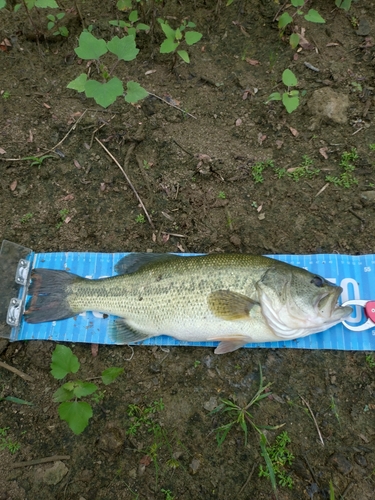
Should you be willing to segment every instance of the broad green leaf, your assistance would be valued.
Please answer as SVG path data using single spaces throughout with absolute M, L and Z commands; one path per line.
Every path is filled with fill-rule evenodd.
M 172 29 L 168 24 L 164 22 L 160 22 L 161 26 L 162 29 L 167 39 L 171 39 L 174 40 L 175 38 L 175 30 Z
M 282 101 L 288 113 L 292 113 L 299 105 L 299 98 L 296 96 L 289 96 L 288 93 L 284 93 L 282 97 Z
M 117 77 L 115 77 L 105 83 L 100 83 L 94 80 L 87 80 L 85 87 L 85 93 L 87 97 L 91 97 L 95 99 L 96 103 L 105 108 L 106 108 L 115 101 L 118 96 L 122 95 L 124 91 L 122 83 Z
M 55 0 L 36 0 L 35 2 L 35 6 L 39 8 L 59 8 L 59 7 Z
M 110 367 L 102 372 L 101 379 L 102 377 L 102 382 L 106 385 L 108 385 L 113 382 L 116 378 L 124 372 L 124 368 L 114 367 Z
M 137 23 L 136 29 L 139 30 L 146 31 L 150 30 L 150 26 L 143 23 L 139 23 L 138 25 Z
M 281 100 L 282 98 L 280 93 L 279 92 L 275 92 L 271 94 L 268 98 L 267 102 L 277 100 Z
M 347 11 L 350 10 L 352 0 L 335 0 L 335 4 L 337 7 Z
M 297 85 L 297 80 L 294 74 L 291 70 L 287 69 L 283 71 L 282 78 L 282 82 L 287 86 L 293 86 Z
M 291 46 L 293 49 L 297 47 L 299 43 L 299 35 L 296 33 L 292 33 L 289 40 Z
M 196 26 L 197 25 L 193 22 L 190 21 L 187 23 L 187 27 L 191 28 L 195 28 Z
M 87 427 L 89 419 L 91 418 L 93 414 L 91 405 L 85 402 L 80 401 L 78 402 L 64 402 L 59 405 L 58 410 L 59 415 L 61 419 L 67 422 L 71 430 L 77 435 L 83 432 L 83 430 Z
M 137 10 L 133 10 L 129 15 L 129 18 L 128 18 L 131 23 L 132 23 L 136 22 L 139 18 Z
M 30 10 L 34 7 L 35 3 L 36 0 L 25 0 L 26 5 L 28 9 L 29 10 Z
M 65 13 L 61 12 L 63 13 L 58 13 L 56 16 L 56 18 L 60 20 L 65 17 Z
M 134 103 L 147 97 L 148 96 L 148 92 L 139 84 L 138 83 L 133 81 L 129 81 L 128 83 L 127 81 L 127 89 L 125 99 L 126 102 L 130 103 Z
M 22 4 L 16 4 L 14 7 L 14 11 L 15 13 L 18 12 L 19 9 L 21 8 Z
M 0 9 L 4 8 L 6 5 L 6 0 L 0 0 Z
M 116 6 L 119 10 L 124 11 L 125 11 L 131 8 L 132 6 L 132 0 L 118 0 L 116 4 Z
M 32 403 L 16 397 L 10 396 L 6 396 L 8 397 L 2 397 L 1 396 L 0 401 L 6 401 L 18 404 L 27 405 L 31 406 L 34 404 Z M 1 6 L 1 2 L 0 4 Z
M 118 59 L 126 61 L 130 61 L 136 58 L 139 51 L 136 47 L 135 40 L 133 36 L 126 36 L 122 38 L 115 36 L 107 43 L 108 50 L 113 54 L 117 55 Z
M 201 33 L 194 31 L 190 31 L 185 33 L 185 40 L 188 45 L 192 45 L 196 43 L 201 39 L 203 35 Z
M 67 28 L 64 26 L 60 27 L 59 28 L 59 34 L 62 36 L 67 37 L 69 36 L 69 32 Z
M 306 20 L 315 23 L 325 23 L 325 21 L 315 9 L 310 9 L 306 15 L 304 17 Z
M 280 17 L 278 23 L 278 28 L 282 30 L 284 28 L 293 21 L 292 17 L 286 12 L 284 12 Z
M 85 87 L 87 79 L 87 75 L 84 73 L 81 74 L 67 85 L 67 88 L 75 90 L 79 92 L 83 92 L 85 89 Z
M 304 5 L 305 1 L 306 0 L 291 0 L 291 4 L 295 7 L 300 7 Z
M 133 37 L 135 40 L 136 34 L 136 28 L 134 27 L 129 27 L 127 31 L 128 35 Z
M 48 21 L 47 28 L 49 30 L 50 30 L 55 26 L 55 22 L 50 21 L 49 23 Z
M 68 389 L 65 384 L 58 389 L 57 389 L 53 395 L 53 401 L 56 402 L 61 402 L 68 401 L 74 397 L 74 395 L 73 391 Z
M 91 59 L 97 59 L 108 51 L 106 42 L 102 39 L 98 39 L 94 37 L 91 33 L 87 32 L 82 32 L 79 38 L 79 47 L 74 49 L 77 55 L 82 59 L 88 60 Z
M 121 20 L 120 21 L 116 20 L 112 20 L 108 22 L 110 23 L 108 24 L 115 26 L 125 28 L 123 27 L 128 26 L 129 28 L 130 24 L 125 22 Z
M 89 395 L 95 392 L 98 388 L 95 384 L 89 382 L 79 381 L 75 381 L 74 385 L 75 385 L 74 389 L 73 390 L 74 394 L 77 398 L 81 398 L 85 396 Z
M 179 29 L 178 27 L 175 31 L 175 39 L 178 41 L 182 39 L 182 35 L 180 27 Z
M 69 373 L 76 373 L 80 366 L 77 356 L 72 353 L 71 349 L 63 345 L 57 345 L 52 355 L 52 361 L 50 365 L 51 369 L 51 373 L 55 378 L 59 380 L 65 377 Z
M 235 0 L 227 0 L 226 6 L 230 6 L 233 2 Z
M 170 39 L 167 39 L 163 41 L 160 47 L 160 53 L 169 53 L 174 52 L 174 51 L 178 46 L 179 44 Z
M 190 59 L 188 53 L 184 50 L 180 50 L 176 52 L 180 55 L 179 56 L 185 61 L 183 62 L 190 63 Z

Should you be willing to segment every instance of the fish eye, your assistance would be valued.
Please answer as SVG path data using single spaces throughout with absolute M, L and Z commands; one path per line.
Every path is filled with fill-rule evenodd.
M 319 287 L 323 287 L 324 285 L 324 279 L 319 276 L 314 276 L 311 280 L 310 282 L 316 286 Z

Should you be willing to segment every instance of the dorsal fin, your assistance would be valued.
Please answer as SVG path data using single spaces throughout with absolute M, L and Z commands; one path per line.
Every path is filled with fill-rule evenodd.
M 166 253 L 130 253 L 118 261 L 115 267 L 115 271 L 119 274 L 128 274 L 133 273 L 139 270 L 146 265 L 169 261 L 181 258 L 180 256 Z

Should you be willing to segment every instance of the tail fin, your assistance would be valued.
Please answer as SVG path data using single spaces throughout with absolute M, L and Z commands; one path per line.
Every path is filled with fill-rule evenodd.
M 65 319 L 73 316 L 83 311 L 72 310 L 67 298 L 71 292 L 69 289 L 71 285 L 85 279 L 74 274 L 64 271 L 39 268 L 33 270 L 31 275 L 32 281 L 30 286 L 28 292 L 32 296 L 27 305 L 27 309 L 25 312 L 25 321 L 32 324 Z

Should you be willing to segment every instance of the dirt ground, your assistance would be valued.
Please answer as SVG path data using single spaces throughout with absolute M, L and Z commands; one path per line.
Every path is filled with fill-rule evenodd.
M 89 99 L 65 86 L 88 67 L 74 53 L 83 24 L 93 26 L 92 35 L 107 40 L 121 33 L 107 21 L 128 16 L 117 9 L 115 1 L 60 1 L 69 37 L 52 36 L 46 27 L 46 14 L 57 10 L 44 9 L 12 12 L 10 4 L 0 15 L 0 49 L 0 114 L 0 240 L 7 239 L 39 252 L 60 251 L 246 252 L 256 254 L 375 253 L 375 154 L 374 115 L 375 13 L 371 0 L 354 2 L 349 12 L 335 8 L 334 0 L 309 2 L 304 11 L 315 7 L 327 22 L 315 25 L 296 14 L 295 23 L 308 41 L 300 51 L 288 45 L 289 30 L 281 38 L 276 24 L 282 5 L 271 0 L 236 0 L 228 8 L 223 1 L 145 2 L 145 22 L 155 25 L 151 32 L 137 35 L 138 56 L 134 61 L 118 64 L 113 72 L 124 82 L 134 80 L 181 111 L 152 96 L 133 106 L 120 98 L 105 110 Z M 30 382 L 0 367 L 0 397 L 12 396 L 31 402 L 32 406 L 0 401 L 0 500 L 69 499 L 274 499 L 270 480 L 259 476 L 259 467 L 264 464 L 257 433 L 250 428 L 247 445 L 239 425 L 232 429 L 218 448 L 214 430 L 229 421 L 228 414 L 210 414 L 222 397 L 244 405 L 254 396 L 259 384 L 259 365 L 272 394 L 250 410 L 257 425 L 285 425 L 282 429 L 264 431 L 271 446 L 282 430 L 287 432 L 292 442 L 287 446 L 295 458 L 285 470 L 293 480 L 293 488 L 278 486 L 278 499 L 328 499 L 330 480 L 336 499 L 373 499 L 375 482 L 375 369 L 371 353 L 258 349 L 244 349 L 222 356 L 214 356 L 212 348 L 174 347 L 168 351 L 155 347 L 135 346 L 133 358 L 130 348 L 102 346 L 94 358 L 89 345 L 69 345 L 81 363 L 81 378 L 90 380 L 112 365 L 126 368 L 123 375 L 108 387 L 95 380 L 103 394 L 93 402 L 94 415 L 85 431 L 77 437 L 59 417 L 52 395 L 61 384 L 50 375 L 52 342 L 0 342 L 0 360 L 31 376 Z M 158 16 L 177 26 L 184 18 L 195 22 L 203 38 L 189 49 L 190 65 L 178 60 L 172 69 L 172 55 L 158 53 L 163 37 Z M 287 67 L 296 74 L 301 101 L 296 111 L 288 114 L 279 100 L 264 104 L 271 92 L 286 91 L 280 77 Z M 327 175 L 341 179 L 343 154 L 355 148 L 357 157 L 353 157 L 355 183 L 347 187 L 326 180 Z M 125 168 L 153 222 L 151 227 L 125 177 L 94 138 L 98 138 Z M 144 418 L 134 436 L 128 433 L 138 418 L 129 416 L 129 405 L 137 405 Z M 14 468 L 15 463 L 59 456 L 51 462 Z M 24 157 L 51 155 L 39 164 Z M 309 405 L 315 417 L 315 424 L 301 396 Z

